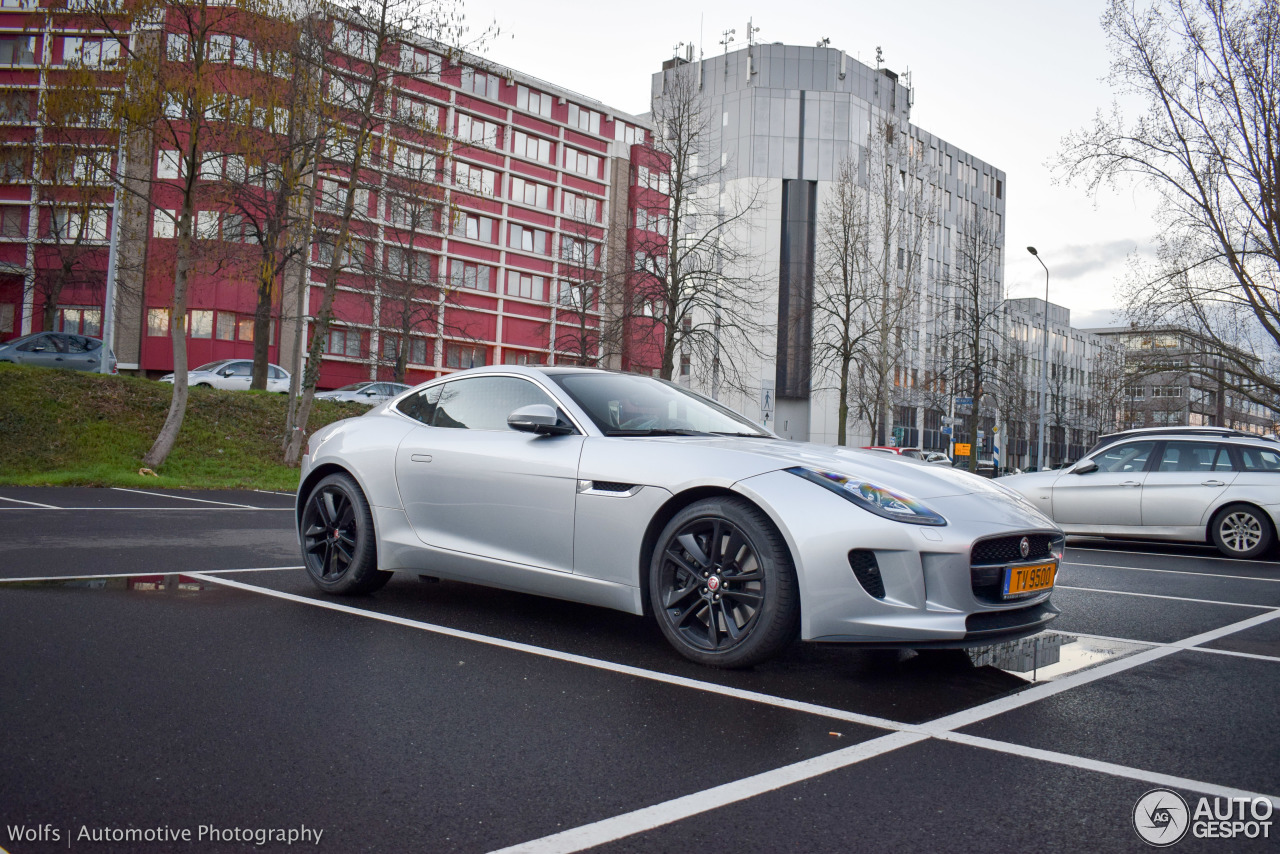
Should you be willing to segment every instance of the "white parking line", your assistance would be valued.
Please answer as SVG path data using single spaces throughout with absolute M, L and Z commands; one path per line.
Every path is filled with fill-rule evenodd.
M 459 639 L 645 679 L 787 709 L 885 729 L 900 730 L 908 728 L 906 724 L 890 720 L 679 676 L 500 638 L 363 609 L 323 599 L 315 599 L 222 578 L 208 577 L 207 581 L 284 600 L 332 610 Z M 203 572 L 183 573 L 192 578 L 204 578 Z
M 61 508 L 46 504 L 5 497 L 6 496 L 0 496 L 0 500 L 18 503 L 44 509 L 61 509 Z M 26 509 L 24 508 L 0 508 L 1 509 Z
M 579 851 L 649 830 L 723 806 L 753 797 L 842 768 L 924 740 L 926 736 L 917 733 L 897 732 L 843 749 L 641 809 L 578 827 L 539 839 L 504 848 L 493 854 L 549 854 Z
M 962 734 L 955 730 L 1196 646 L 1268 622 L 1280 615 L 1277 609 L 1171 644 L 1150 645 L 1142 652 L 1038 685 L 922 725 L 913 725 L 620 664 L 292 594 L 198 573 L 187 573 L 215 583 L 285 600 L 507 649 L 640 678 L 894 731 L 896 732 L 839 751 L 539 839 L 502 849 L 504 854 L 574 852 L 655 828 L 735 801 L 742 800 L 933 737 L 1128 778 L 1210 794 L 1237 797 L 1271 797 L 1210 783 Z
M 179 575 L 194 577 L 199 574 L 219 574 L 297 570 L 306 568 L 301 565 L 297 566 L 278 566 L 208 570 L 202 570 L 198 572 L 168 571 L 152 571 L 140 570 L 124 573 L 114 573 L 83 575 L 22 577 L 16 578 L 0 578 L 0 585 L 21 582 L 58 582 L 88 579 L 144 576 L 167 575 Z
M 1261 563 L 1280 567 L 1280 561 L 1264 561 L 1252 559 L 1233 558 L 1220 555 L 1194 555 L 1182 553 L 1139 551 L 1120 549 L 1110 549 L 1099 547 L 1067 545 L 1067 551 L 1095 551 L 1116 554 L 1123 554 L 1138 557 L 1154 556 L 1165 557 L 1173 557 L 1196 560 L 1209 560 L 1226 561 L 1236 563 Z
M 1258 793 L 1098 760 L 961 733 L 945 732 L 933 736 L 941 740 L 1052 763 L 1135 780 L 1146 783 L 1182 789 L 1222 798 L 1267 798 L 1274 805 L 1280 804 L 1280 796 Z
M 34 511 L 40 509 L 47 509 L 59 511 L 119 511 L 152 513 L 157 512 L 243 512 L 247 511 L 262 512 L 291 512 L 293 508 L 252 507 L 245 505 L 232 505 L 228 506 L 196 507 L 155 507 L 133 506 L 104 507 L 100 506 L 68 507 L 0 507 L 0 512 L 7 511 Z
M 1102 593 L 1118 595 L 1161 599 L 1194 603 L 1267 610 L 1273 610 L 1275 606 L 1240 603 L 1156 594 L 1096 588 L 1056 585 L 1054 589 Z
M 1182 575 L 1191 575 L 1219 579 L 1225 579 L 1280 583 L 1280 578 L 1262 578 L 1193 571 L 1162 569 L 1116 565 L 1085 563 L 1070 561 L 1063 561 L 1062 565 L 1104 569 L 1114 569 Z
M 245 509 L 267 509 L 243 504 L 194 498 L 165 493 L 160 493 L 126 488 L 115 487 L 111 488 L 116 491 L 180 500 Z
M 255 489 L 253 491 L 259 493 L 295 497 L 297 493 L 291 492 L 286 492 Z

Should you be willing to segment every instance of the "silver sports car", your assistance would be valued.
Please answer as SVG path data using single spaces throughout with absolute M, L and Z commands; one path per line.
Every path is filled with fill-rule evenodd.
M 314 584 L 332 594 L 373 592 L 400 570 L 652 614 L 675 649 L 691 660 L 718 667 L 748 667 L 777 653 L 794 640 L 906 647 L 977 645 L 1037 632 L 1058 612 L 1049 601 L 1064 541 L 1060 529 L 1012 490 L 962 471 L 866 452 L 787 442 L 711 400 L 651 377 L 589 369 L 494 366 L 450 375 L 412 389 L 359 417 L 331 424 L 311 437 L 301 474 L 295 515 L 305 564 Z

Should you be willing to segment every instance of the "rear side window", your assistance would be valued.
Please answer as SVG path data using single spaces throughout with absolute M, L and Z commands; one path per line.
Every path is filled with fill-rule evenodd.
M 1202 442 L 1168 441 L 1155 470 L 1161 472 L 1189 472 L 1194 473 L 1231 471 L 1232 467 L 1229 454 L 1225 446 Z
M 270 379 L 285 379 L 285 374 L 283 369 L 272 366 L 268 366 L 268 372 Z
M 1280 471 L 1280 452 L 1269 448 L 1251 447 L 1238 447 L 1242 460 L 1244 471 Z
M 397 408 L 409 417 L 428 425 L 432 423 L 437 405 L 444 385 L 436 385 L 404 398 L 397 404 Z
M 1139 472 L 1144 470 L 1148 458 L 1156 442 L 1152 441 L 1119 444 L 1107 450 L 1091 459 L 1098 465 L 1099 471 L 1108 472 Z
M 513 377 L 474 377 L 445 383 L 434 414 L 433 426 L 477 430 L 510 430 L 506 420 L 513 410 L 532 404 L 546 404 L 555 408 L 555 403 L 545 392 L 529 381 Z

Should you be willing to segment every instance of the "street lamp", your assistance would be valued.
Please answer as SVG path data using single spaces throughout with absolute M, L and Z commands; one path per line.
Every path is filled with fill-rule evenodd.
M 1049 300 L 1049 272 L 1047 267 L 1039 256 L 1035 247 L 1027 246 L 1028 252 L 1038 260 L 1044 268 L 1046 276 L 1045 293 L 1044 320 L 1042 350 L 1041 392 L 1038 410 L 1038 448 L 1037 465 L 1039 470 L 1045 470 L 1045 415 L 1048 387 L 1047 375 L 1049 326 L 1048 314 Z

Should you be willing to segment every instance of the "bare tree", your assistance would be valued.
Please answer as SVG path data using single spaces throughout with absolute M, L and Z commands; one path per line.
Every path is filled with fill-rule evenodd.
M 944 276 L 944 283 L 950 293 L 950 304 L 944 308 L 946 315 L 943 323 L 948 331 L 946 338 L 958 391 L 964 391 L 974 400 L 966 419 L 966 427 L 971 441 L 976 443 L 983 413 L 984 397 L 994 391 L 998 374 L 1002 307 L 1002 288 L 999 272 L 1000 262 L 999 235 L 993 215 L 979 211 L 961 218 L 955 231 L 954 264 Z M 969 469 L 976 472 L 978 457 L 976 451 L 969 456 Z
M 611 243 L 604 228 L 583 210 L 561 218 L 560 272 L 559 293 L 551 296 L 552 302 L 558 305 L 554 347 L 557 357 L 585 366 L 599 366 L 606 355 L 614 349 L 615 326 L 605 314 L 602 292 L 613 284 L 604 264 L 605 247 Z M 594 209 L 595 201 L 590 199 L 590 204 Z
M 232 9 L 204 0 L 144 0 L 124 5 L 115 0 L 84 0 L 83 13 L 118 53 L 115 77 L 84 90 L 78 109 L 84 114 L 94 113 L 115 125 L 125 136 L 126 159 L 142 159 L 146 171 L 120 164 L 110 173 L 115 189 L 150 205 L 153 189 L 162 186 L 170 199 L 155 208 L 155 229 L 176 239 L 159 266 L 173 265 L 173 284 L 169 324 L 174 366 L 174 387 L 166 420 L 142 463 L 155 469 L 164 462 L 177 439 L 185 414 L 187 399 L 187 294 L 194 275 L 214 271 L 229 258 L 218 236 L 217 215 L 207 216 L 218 195 L 210 181 L 212 167 L 221 170 L 223 151 L 244 125 L 273 121 L 269 111 L 255 112 L 250 101 L 229 95 L 239 71 L 233 63 L 235 31 L 252 32 L 256 14 L 285 14 L 285 9 L 245 2 Z M 150 154 L 156 144 L 162 152 L 161 162 L 153 164 Z
M 885 444 L 896 404 L 910 402 L 919 378 L 919 367 L 913 367 L 920 301 L 921 266 L 926 242 L 936 221 L 936 212 L 924 187 L 934 184 L 919 149 L 909 143 L 901 123 L 888 117 L 874 124 L 862 162 L 847 158 L 841 165 L 819 218 L 814 309 L 815 361 L 835 374 L 839 410 L 837 443 L 845 445 L 851 402 L 859 417 L 868 421 L 873 443 Z
M 653 100 L 651 116 L 656 129 L 653 151 L 661 168 L 646 172 L 646 184 L 668 196 L 662 208 L 649 210 L 653 222 L 633 242 L 635 282 L 627 319 L 637 334 L 660 340 L 661 378 L 675 378 L 680 358 L 710 381 L 714 393 L 721 382 L 741 390 L 747 387 L 745 355 L 756 353 L 762 321 L 754 305 L 764 294 L 751 244 L 750 216 L 758 197 L 755 189 L 736 182 L 731 190 L 732 165 L 720 161 L 693 65 L 667 71 L 662 90 Z
M 1130 281 L 1125 291 L 1129 319 L 1141 327 L 1176 326 L 1205 359 L 1192 359 L 1191 370 L 1205 370 L 1219 358 L 1229 361 L 1237 394 L 1262 402 L 1280 393 L 1277 353 L 1280 346 L 1280 196 L 1275 192 L 1280 173 L 1280 82 L 1280 7 L 1272 0 L 1111 0 L 1102 22 L 1112 50 L 1111 82 L 1116 91 L 1144 101 L 1144 112 L 1130 121 L 1116 108 L 1097 117 L 1093 125 L 1066 138 L 1059 160 L 1060 171 L 1095 191 L 1101 186 L 1135 179 L 1158 193 L 1160 231 L 1157 260 Z
M 441 108 L 409 92 L 404 85 L 415 80 L 430 80 L 433 73 L 429 52 L 422 50 L 426 61 L 419 65 L 416 45 L 437 45 L 443 53 L 444 73 L 473 76 L 475 68 L 458 64 L 460 43 L 466 31 L 460 2 L 445 0 L 425 6 L 411 0 L 376 0 L 371 3 L 338 10 L 328 24 L 329 33 L 324 48 L 326 146 L 321 165 L 327 176 L 317 181 L 317 201 L 325 213 L 315 221 L 328 256 L 320 258 L 325 268 L 320 306 L 314 314 L 299 402 L 290 412 L 284 458 L 289 465 L 299 461 L 326 342 L 335 315 L 334 302 L 343 275 L 365 271 L 369 262 L 364 240 L 369 235 L 370 191 L 378 188 L 380 158 L 387 157 L 389 138 L 429 140 L 440 136 Z M 430 150 L 423 157 L 440 158 L 447 153 Z

